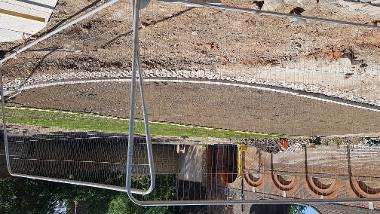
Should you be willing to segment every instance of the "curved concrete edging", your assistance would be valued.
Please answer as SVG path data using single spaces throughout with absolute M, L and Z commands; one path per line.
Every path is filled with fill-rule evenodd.
M 380 106 L 375 105 L 371 104 L 354 101 L 342 98 L 325 95 L 321 93 L 309 92 L 306 91 L 288 88 L 281 86 L 275 86 L 257 83 L 234 82 L 223 80 L 194 79 L 172 78 L 147 78 L 143 80 L 146 82 L 168 82 L 179 83 L 202 84 L 224 86 L 231 86 L 236 87 L 249 88 L 266 91 L 273 92 L 306 98 L 324 102 L 332 103 L 371 111 L 380 112 Z M 69 85 L 80 84 L 93 83 L 116 82 L 130 82 L 130 78 L 99 78 L 97 79 L 90 79 L 68 80 L 64 80 L 52 82 L 46 82 L 28 85 L 22 87 L 17 90 L 11 91 L 6 91 L 4 96 L 15 96 L 22 91 L 33 89 L 46 87 L 50 86 Z

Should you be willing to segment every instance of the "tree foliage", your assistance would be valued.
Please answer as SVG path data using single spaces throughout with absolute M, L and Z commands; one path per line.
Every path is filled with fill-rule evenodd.
M 77 205 L 77 213 L 82 214 L 98 214 L 145 213 L 151 214 L 162 213 L 172 213 L 167 207 L 154 207 L 148 208 L 138 206 L 131 202 L 126 194 L 107 190 L 56 183 L 19 178 L 7 178 L 0 181 L 0 213 L 5 214 L 39 214 L 60 213 L 58 207 L 64 207 L 61 213 L 70 213 L 70 209 L 74 209 L 76 203 Z M 144 199 L 148 200 L 170 200 L 174 195 L 174 188 L 162 185 L 156 188 L 155 192 Z M 158 177 L 156 182 L 168 184 L 175 181 L 175 176 L 170 177 Z M 147 186 L 149 182 L 146 178 L 133 180 L 134 185 L 140 186 Z
M 302 214 L 304 210 L 305 211 L 306 210 L 306 206 L 298 205 L 292 204 L 294 205 L 290 205 L 289 208 L 289 214 Z

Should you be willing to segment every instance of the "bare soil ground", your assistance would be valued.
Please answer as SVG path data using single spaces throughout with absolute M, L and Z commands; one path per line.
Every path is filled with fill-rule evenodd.
M 148 8 L 142 11 L 141 37 L 142 63 L 144 69 L 160 71 L 165 70 L 206 70 L 222 75 L 232 74 L 246 78 L 254 78 L 266 80 L 274 84 L 283 83 L 291 88 L 296 83 L 310 85 L 311 90 L 317 92 L 325 91 L 348 92 L 350 96 L 354 96 L 369 100 L 380 101 L 380 75 L 378 70 L 380 61 L 380 31 L 337 26 L 312 22 L 295 22 L 289 19 L 223 12 L 214 10 L 163 4 L 153 1 Z M 186 85 L 149 85 L 147 91 L 151 116 L 152 120 L 162 120 L 225 128 L 243 129 L 261 132 L 324 135 L 349 133 L 378 132 L 379 118 L 378 114 L 281 95 L 244 89 Z M 112 7 L 44 42 L 15 59 L 10 61 L 1 68 L 8 82 L 17 78 L 28 78 L 37 74 L 41 76 L 60 73 L 111 71 L 118 72 L 131 70 L 131 8 L 123 0 Z M 126 117 L 125 112 L 121 110 L 128 106 L 126 95 L 129 87 L 110 84 L 103 87 L 87 85 L 52 87 L 41 89 L 34 93 L 30 91 L 20 95 L 16 101 L 37 107 L 56 108 L 76 111 L 95 112 Z M 374 17 L 367 14 L 350 11 L 346 8 L 330 4 L 312 4 L 306 7 L 305 15 L 314 16 L 366 23 L 373 21 Z M 50 22 L 50 28 L 87 5 L 88 1 L 61 0 Z M 13 44 L 1 44 L 2 49 L 9 50 L 21 43 Z M 276 8 L 276 11 L 287 12 L 295 5 Z M 33 101 L 55 97 L 54 101 L 37 103 Z M 74 91 L 73 95 L 63 95 L 68 91 Z M 242 7 L 251 7 L 246 2 L 242 3 Z M 223 1 L 231 5 L 233 1 Z M 75 95 L 82 101 L 77 102 Z M 234 7 L 241 4 L 233 3 Z
M 204 69 L 217 71 L 242 72 L 253 67 L 268 65 L 288 64 L 306 60 L 324 60 L 325 65 L 329 61 L 334 61 L 344 57 L 352 58 L 353 73 L 347 76 L 360 75 L 365 69 L 359 69 L 367 65 L 378 64 L 380 60 L 380 35 L 379 31 L 336 26 L 311 22 L 293 22 L 288 19 L 272 17 L 257 16 L 248 14 L 228 13 L 215 10 L 196 8 L 188 8 L 181 6 L 164 4 L 153 1 L 149 7 L 142 11 L 141 40 L 143 57 L 142 62 L 145 69 L 195 70 Z M 32 73 L 66 72 L 67 70 L 96 71 L 103 69 L 129 69 L 131 56 L 130 30 L 131 26 L 131 8 L 123 1 L 93 17 L 40 44 L 31 51 L 21 55 L 17 59 L 8 63 L 4 68 L 6 75 L 10 79 L 21 76 L 25 77 Z M 369 15 L 350 12 L 337 6 L 312 4 L 304 15 L 317 16 L 364 23 L 374 19 Z M 50 23 L 51 26 L 67 18 L 72 14 L 90 3 L 84 1 L 61 0 Z M 275 10 L 286 13 L 292 5 L 286 5 Z M 11 49 L 16 44 L 1 44 L 2 49 Z M 245 2 L 238 3 L 234 2 L 234 6 L 247 6 Z M 228 6 L 233 1 L 224 1 Z
M 370 133 L 380 133 L 380 128 L 377 124 L 380 120 L 380 114 L 363 110 L 291 96 L 277 93 L 260 91 L 252 89 L 229 86 L 212 86 L 203 84 L 173 83 L 153 82 L 155 83 L 146 83 L 146 96 L 150 120 L 157 121 L 162 121 L 222 128 L 244 130 L 266 133 L 275 133 L 310 136 L 315 135 L 328 135 Z M 26 91 L 17 96 L 14 102 L 33 107 L 96 113 L 103 115 L 109 115 L 128 118 L 129 98 L 128 100 L 129 83 L 91 83 L 59 86 L 53 86 Z M 141 111 L 137 112 L 141 117 Z
M 141 35 L 142 61 L 143 69 L 170 70 L 209 70 L 217 74 L 233 74 L 268 81 L 272 84 L 284 83 L 289 86 L 306 84 L 312 86 L 310 90 L 319 91 L 323 90 L 332 91 L 336 94 L 344 93 L 377 103 L 380 99 L 378 91 L 380 86 L 380 75 L 378 71 L 380 59 L 380 34 L 379 30 L 360 29 L 349 27 L 343 27 L 313 22 L 295 22 L 290 19 L 224 12 L 218 10 L 195 8 L 153 2 L 142 13 Z M 124 0 L 115 5 L 53 37 L 8 63 L 2 67 L 7 81 L 22 77 L 26 78 L 38 73 L 43 75 L 54 73 L 77 72 L 114 71 L 130 70 L 131 60 L 131 8 Z M 322 1 L 318 4 L 314 3 L 300 6 L 306 8 L 304 15 L 313 16 L 365 23 L 370 23 L 377 18 L 362 12 L 353 11 L 343 5 Z M 84 1 L 61 0 L 50 22 L 50 28 L 91 3 Z M 235 2 L 229 0 L 222 2 L 228 5 L 250 7 L 252 3 L 247 1 Z M 274 10 L 287 13 L 296 4 L 286 4 Z M 1 49 L 10 50 L 22 42 L 12 44 L 1 44 Z M 298 66 L 297 73 L 284 72 L 285 68 L 293 68 Z M 294 81 L 294 76 L 300 79 Z

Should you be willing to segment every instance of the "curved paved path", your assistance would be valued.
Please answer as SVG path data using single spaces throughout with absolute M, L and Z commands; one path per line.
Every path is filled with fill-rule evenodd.
M 296 135 L 327 135 L 373 133 L 380 133 L 380 117 L 379 106 L 361 106 L 353 107 L 352 101 L 336 101 L 331 98 L 305 92 L 278 90 L 269 86 L 261 87 L 257 85 L 210 81 L 161 79 L 149 79 L 146 83 L 146 93 L 150 119 L 156 121 L 166 121 L 187 124 L 252 131 L 266 133 L 282 133 Z M 15 97 L 15 102 L 38 108 L 50 108 L 54 109 L 96 113 L 123 117 L 127 117 L 129 102 L 128 96 L 129 88 L 129 79 L 110 80 L 90 80 L 68 81 L 34 85 L 25 87 L 23 92 Z
M 202 84 L 224 86 L 231 86 L 238 87 L 249 88 L 291 95 L 320 101 L 325 102 L 333 103 L 341 105 L 372 111 L 380 112 L 380 106 L 375 105 L 366 103 L 359 102 L 338 97 L 329 96 L 321 93 L 310 92 L 301 90 L 298 90 L 282 86 L 276 86 L 264 84 L 256 83 L 250 83 L 233 81 L 233 82 L 218 80 L 187 79 L 179 78 L 147 78 L 143 80 L 146 82 L 164 82 L 183 83 Z M 122 82 L 130 82 L 130 79 L 126 79 L 104 78 L 106 79 L 70 80 L 63 80 L 52 82 L 46 82 L 33 84 L 21 87 L 17 91 L 6 91 L 5 94 L 7 96 L 13 96 L 17 95 L 21 91 L 45 87 L 51 86 L 68 85 L 90 83 Z

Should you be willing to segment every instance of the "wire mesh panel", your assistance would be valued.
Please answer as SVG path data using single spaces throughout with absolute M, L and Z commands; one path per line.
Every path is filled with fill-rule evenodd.
M 141 50 L 135 48 L 133 64 L 129 62 L 134 43 L 129 41 L 132 32 L 128 29 L 118 30 L 120 22 L 131 24 L 118 16 L 116 12 L 133 12 L 123 4 L 91 21 L 75 26 L 73 30 L 58 36 L 54 41 L 70 42 L 70 36 L 79 39 L 77 43 L 67 45 L 75 50 L 50 56 L 45 64 L 33 61 L 48 56 L 26 53 L 19 63 L 32 61 L 28 75 L 14 64 L 9 65 L 11 72 L 4 74 L 5 118 L 7 123 L 9 151 L 9 167 L 14 173 L 56 181 L 126 191 L 126 169 L 131 169 L 131 187 L 148 191 L 152 180 L 156 181 L 156 189 L 150 194 L 133 198 L 134 202 L 146 205 L 189 205 L 204 204 L 375 201 L 379 199 L 378 142 L 380 127 L 378 56 L 376 38 L 380 37 L 376 26 L 355 25 L 355 29 L 347 26 L 347 22 L 334 22 L 345 27 L 331 25 L 332 20 L 318 19 L 308 22 L 295 13 L 257 12 L 266 15 L 278 15 L 282 17 L 265 17 L 252 14 L 256 11 L 234 2 L 206 2 L 201 3 L 185 2 L 190 7 L 154 2 L 141 12 Z M 145 101 L 148 108 L 149 124 L 154 144 L 152 149 L 156 170 L 156 179 L 151 179 L 144 129 L 142 97 L 136 96 L 136 122 L 133 130 L 142 136 L 135 137 L 133 152 L 128 151 L 128 135 L 131 104 L 128 95 L 134 82 L 131 78 L 141 66 L 144 70 Z M 39 44 L 44 51 L 49 44 Z M 132 156 L 131 164 L 127 165 L 127 158 Z M 100 31 L 102 27 L 107 27 L 107 32 Z M 107 22 L 104 17 L 112 16 Z
M 159 59 L 160 65 L 147 63 L 146 75 L 153 78 L 146 85 L 148 102 L 153 120 L 157 120 L 258 133 L 280 133 L 299 136 L 321 136 L 289 143 L 288 148 L 284 149 L 279 134 L 271 140 L 254 140 L 257 136 L 234 142 L 249 144 L 246 152 L 235 145 L 223 145 L 203 146 L 205 157 L 185 168 L 189 170 L 177 174 L 176 193 L 172 192 L 173 198 L 162 198 L 158 192 L 146 197 L 137 197 L 143 205 L 171 205 L 249 203 L 262 203 L 266 199 L 276 200 L 268 203 L 315 201 L 321 202 L 336 201 L 360 201 L 377 200 L 378 196 L 362 197 L 354 189 L 350 169 L 363 167 L 349 163 L 350 158 L 357 159 L 350 152 L 354 146 L 362 146 L 366 150 L 371 150 L 371 146 L 365 144 L 363 138 L 369 136 L 378 139 L 379 125 L 378 93 L 367 93 L 371 90 L 378 91 L 378 61 L 363 51 L 360 40 L 364 34 L 378 35 L 377 27 L 372 25 L 367 29 L 356 29 L 334 25 L 326 20 L 307 21 L 303 19 L 308 11 L 297 17 L 290 17 L 289 13 L 292 8 L 280 8 L 276 11 L 289 9 L 284 19 L 250 15 L 256 12 L 266 16 L 266 11 L 253 11 L 241 2 L 209 3 L 205 1 L 185 1 L 184 5 L 198 7 L 189 9 L 171 6 L 166 7 L 178 9 L 169 16 L 170 21 L 156 24 L 166 30 L 154 31 L 145 23 L 142 32 L 142 56 L 148 62 L 155 62 Z M 368 176 L 376 163 L 368 162 L 367 169 L 359 172 Z M 362 183 L 370 183 L 376 189 L 379 183 L 371 182 L 379 174 L 375 169 L 373 177 Z M 157 180 L 157 187 L 175 183 Z M 142 17 L 150 24 L 151 16 L 143 12 Z M 322 137 L 341 135 L 331 142 Z M 151 38 L 160 38 L 161 42 L 145 39 L 144 33 Z M 359 136 L 357 142 L 343 135 Z M 242 13 L 221 12 L 220 8 L 229 11 Z M 203 164 L 203 170 L 193 168 Z M 150 12 L 155 10 L 156 5 L 151 5 Z M 165 58 L 157 56 L 164 53 Z M 209 130 L 208 137 L 213 135 Z
M 357 148 L 366 148 L 367 153 L 376 149 L 358 139 L 353 143 L 346 140 L 340 142 L 337 147 L 336 140 L 329 139 L 322 145 L 315 144 L 307 139 L 290 139 L 286 150 L 275 145 L 269 147 L 266 143 L 260 147 L 256 147 L 259 142 L 264 140 L 257 140 L 255 144 L 251 141 L 242 145 L 225 144 L 193 145 L 167 145 L 165 151 L 156 155 L 160 157 L 172 157 L 174 152 L 177 156 L 177 170 L 157 174 L 157 188 L 151 195 L 135 197 L 144 205 L 205 204 L 258 203 L 320 202 L 339 201 L 352 201 L 362 206 L 366 206 L 365 201 L 378 201 L 379 182 L 376 155 L 371 157 L 375 158 L 373 162 L 368 162 L 364 167 L 358 159 L 364 158 Z M 174 162 L 168 162 L 169 166 Z M 180 146 L 181 150 L 176 149 Z
M 84 106 L 88 106 L 87 94 L 75 87 L 60 91 L 67 94 L 59 98 L 58 94 L 51 91 L 46 93 L 54 97 L 48 98 L 40 94 L 36 97 L 45 97 L 41 100 L 36 99 L 34 104 L 46 106 L 35 106 L 31 103 L 19 105 L 18 100 L 4 107 L 7 127 L 4 143 L 8 160 L 8 171 L 15 176 L 58 182 L 102 188 L 125 192 L 127 157 L 129 136 L 121 133 L 128 132 L 128 120 L 112 116 L 91 114 L 88 110 L 73 112 L 70 105 L 79 100 Z M 148 181 L 151 168 L 147 153 L 146 138 L 139 136 L 134 138 L 133 164 L 138 167 L 132 171 L 138 175 L 143 175 Z M 140 121 L 134 128 L 140 132 L 144 131 L 144 124 Z M 74 100 L 62 106 L 64 97 L 71 95 Z M 55 90 L 51 86 L 49 90 Z M 28 99 L 32 97 L 27 95 Z
M 86 116 L 71 112 L 69 114 L 78 116 L 59 115 L 62 111 L 61 106 L 54 110 L 26 108 L 21 107 L 16 103 L 9 105 L 5 103 L 26 89 L 30 89 L 53 85 L 63 85 L 56 79 L 51 82 L 47 81 L 46 76 L 42 75 L 37 80 L 32 78 L 35 74 L 36 69 L 42 64 L 40 60 L 27 77 L 21 74 L 11 82 L 4 85 L 4 71 L 1 72 L 1 102 L 3 129 L 3 139 L 6 167 L 10 175 L 20 177 L 102 188 L 127 192 L 123 184 L 116 180 L 123 176 L 121 168 L 115 169 L 114 165 L 121 165 L 126 168 L 125 174 L 128 174 L 127 162 L 132 161 L 134 140 L 134 128 L 135 93 L 137 73 L 142 84 L 142 77 L 139 56 L 137 24 L 139 19 L 136 15 L 150 1 L 134 1 L 133 8 L 133 30 L 134 34 L 133 43 L 134 58 L 131 74 L 131 79 L 129 131 L 128 137 L 123 139 L 115 139 L 119 136 L 113 136 L 111 141 L 115 143 L 111 147 L 115 145 L 130 155 L 121 155 L 121 159 L 107 159 L 104 152 L 95 147 L 103 148 L 112 153 L 112 148 L 106 148 L 107 140 L 103 141 L 101 146 L 97 143 L 102 136 L 92 136 L 87 132 L 81 133 L 77 131 L 72 134 L 67 130 L 81 129 L 88 131 L 90 127 L 94 131 L 96 124 L 101 127 L 108 126 L 90 118 L 85 119 Z M 112 0 L 103 2 L 99 1 L 87 6 L 67 19 L 50 28 L 40 37 L 14 50 L 10 55 L 2 54 L 1 65 L 21 53 L 40 43 L 54 35 L 92 15 L 114 4 L 118 0 Z M 148 194 L 154 187 L 154 167 L 150 137 L 145 109 L 143 87 L 140 83 L 140 89 L 143 115 L 145 123 L 144 128 L 146 136 L 145 140 L 147 154 L 144 156 L 148 161 L 147 167 L 149 168 L 150 180 L 150 186 L 148 190 L 128 189 L 128 191 L 138 194 Z M 49 99 L 44 99 L 44 103 L 59 103 L 60 96 Z M 50 54 L 60 48 L 54 47 L 48 54 L 43 57 L 42 61 Z M 56 134 L 65 128 L 65 133 Z M 7 124 L 13 125 L 8 129 Z M 37 134 L 44 133 L 43 137 Z M 83 123 L 78 126 L 78 121 Z M 124 182 L 128 185 L 128 180 Z M 37 103 L 41 103 L 40 99 Z
M 61 179 L 76 180 L 80 181 L 118 185 L 122 185 L 124 180 L 123 171 L 125 174 L 125 156 L 120 151 L 126 151 L 126 138 L 119 136 L 100 136 L 83 133 L 62 133 L 62 135 L 25 135 L 15 136 L 11 135 L 8 139 L 10 146 L 10 155 L 11 153 L 10 166 L 14 173 L 47 177 Z

